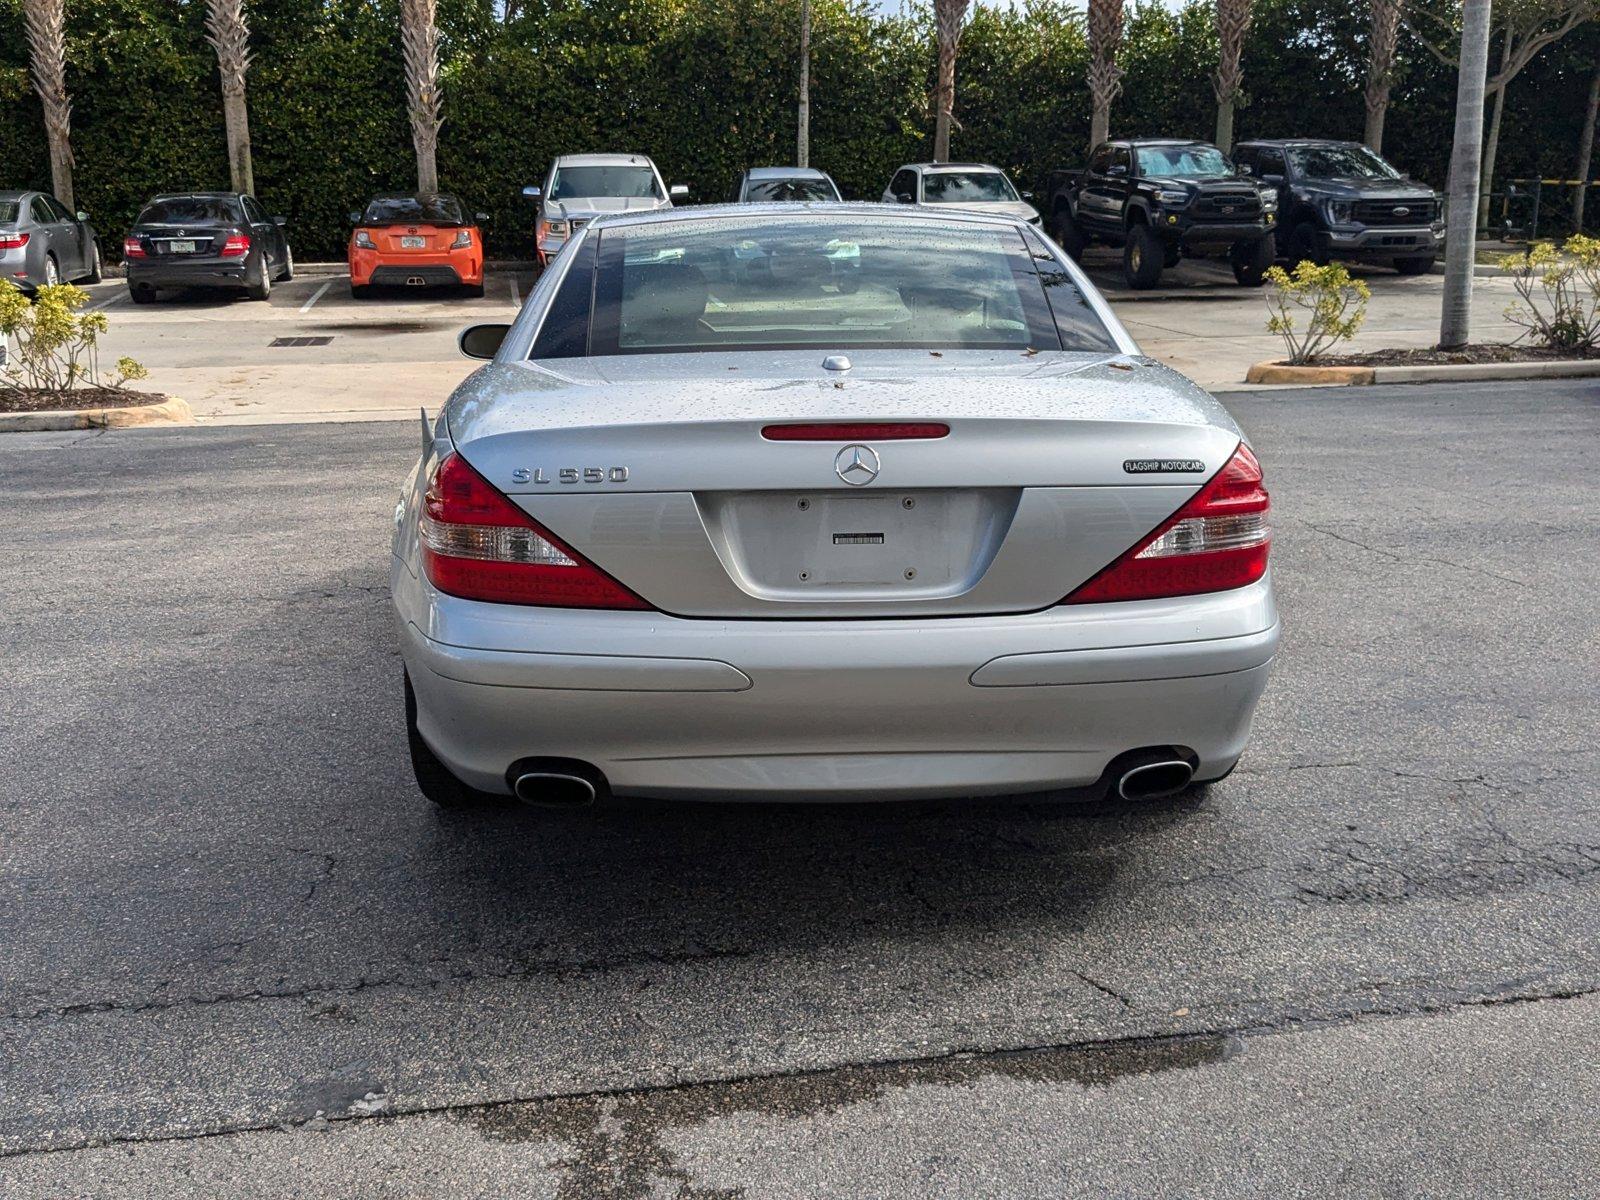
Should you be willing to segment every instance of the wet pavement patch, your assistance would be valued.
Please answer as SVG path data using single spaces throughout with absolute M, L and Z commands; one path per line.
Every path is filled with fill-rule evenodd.
M 455 1115 L 492 1141 L 556 1144 L 570 1148 L 557 1164 L 562 1176 L 557 1195 L 563 1200 L 587 1200 L 594 1197 L 639 1198 L 657 1195 L 660 1181 L 676 1182 L 683 1200 L 732 1200 L 743 1192 L 697 1187 L 664 1144 L 663 1135 L 737 1113 L 753 1113 L 795 1120 L 815 1117 L 915 1088 L 958 1088 L 997 1078 L 1026 1083 L 1105 1087 L 1122 1078 L 1198 1068 L 1226 1061 L 1243 1052 L 1242 1039 L 1231 1035 L 1202 1035 L 1065 1048 L 971 1055 L 625 1093 L 514 1103 L 458 1111 Z

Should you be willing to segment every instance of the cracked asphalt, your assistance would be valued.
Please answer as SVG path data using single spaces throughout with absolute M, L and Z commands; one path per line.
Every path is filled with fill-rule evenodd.
M 385 580 L 389 513 L 418 438 L 407 424 L 11 436 L 0 443 L 0 588 L 7 638 L 0 757 L 0 1196 L 652 1196 L 1592 1196 L 1600 1158 L 1600 858 L 1597 436 L 1600 388 L 1576 382 L 1254 393 L 1229 400 L 1262 454 L 1275 500 L 1275 566 L 1286 639 L 1247 757 L 1206 801 L 1092 809 L 1035 802 L 748 808 L 636 802 L 579 814 L 502 812 L 441 819 L 410 784 Z

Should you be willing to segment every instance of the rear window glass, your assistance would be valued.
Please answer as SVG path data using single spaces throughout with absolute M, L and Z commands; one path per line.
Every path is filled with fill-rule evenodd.
M 839 195 L 830 181 L 810 178 L 752 180 L 747 183 L 745 199 L 751 202 L 829 202 L 839 200 Z
M 215 222 L 240 222 L 242 218 L 237 202 L 223 198 L 211 197 L 174 197 L 153 202 L 142 209 L 135 224 L 175 224 Z
M 408 224 L 427 224 L 457 226 L 466 224 L 462 208 L 457 198 L 449 195 L 431 195 L 411 196 L 378 196 L 370 201 L 360 222 L 365 225 Z
M 1001 172 L 936 172 L 923 175 L 923 200 L 928 203 L 962 203 L 1015 201 L 1019 199 L 1007 178 Z
M 599 230 L 588 353 L 594 355 L 801 348 L 967 348 L 1109 350 L 1115 345 L 1060 264 L 1037 257 L 1043 242 L 1028 243 L 1018 229 L 916 220 L 705 219 Z M 582 264 L 575 262 L 563 290 L 576 287 Z M 1059 306 L 1071 318 L 1058 321 L 1052 310 Z

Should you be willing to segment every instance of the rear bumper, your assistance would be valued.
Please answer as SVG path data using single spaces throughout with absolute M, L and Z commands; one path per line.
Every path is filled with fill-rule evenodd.
M 156 287 L 202 287 L 241 288 L 246 286 L 250 257 L 245 256 L 226 260 L 210 259 L 199 262 L 145 262 L 131 260 L 126 263 L 128 284 Z
M 481 283 L 483 279 L 483 260 L 476 248 L 464 248 L 450 253 L 423 253 L 396 255 L 373 251 L 353 251 L 348 258 L 352 285 L 401 286 L 418 286 L 413 280 L 421 279 L 428 286 L 446 286 Z
M 377 286 L 457 286 L 463 283 L 462 277 L 454 267 L 446 265 L 419 265 L 385 265 L 374 268 L 364 282 Z M 352 282 L 363 282 L 353 278 Z
M 1224 775 L 1242 751 L 1279 637 L 1269 580 L 1231 593 L 1173 601 L 1058 608 L 1035 614 L 914 621 L 693 621 L 654 613 L 594 613 L 481 604 L 440 595 L 396 558 L 393 579 L 403 654 L 418 700 L 418 727 L 433 750 L 463 780 L 486 791 L 506 792 L 505 769 L 519 757 L 579 758 L 600 768 L 618 793 L 733 799 L 879 799 L 1012 793 L 1091 785 L 1113 757 L 1133 748 L 1174 745 L 1194 752 L 1200 780 Z

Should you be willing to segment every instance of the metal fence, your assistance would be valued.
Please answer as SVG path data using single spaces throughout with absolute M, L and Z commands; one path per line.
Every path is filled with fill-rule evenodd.
M 1536 240 L 1542 233 L 1547 237 L 1557 237 L 1576 231 L 1571 220 L 1574 189 L 1581 187 L 1587 189 L 1584 218 L 1584 230 L 1600 229 L 1600 180 L 1521 178 L 1507 180 L 1503 190 L 1489 193 L 1489 218 L 1486 232 L 1504 240 Z

